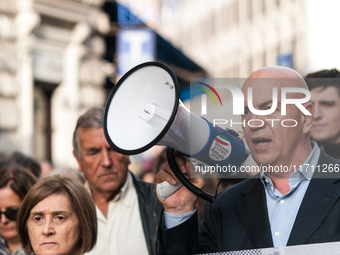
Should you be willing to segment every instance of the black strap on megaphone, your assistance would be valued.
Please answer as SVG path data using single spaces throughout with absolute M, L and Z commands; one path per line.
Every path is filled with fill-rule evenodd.
M 215 193 L 215 196 L 212 195 L 200 189 L 191 183 L 181 172 L 175 159 L 174 153 L 174 149 L 169 147 L 167 147 L 166 155 L 167 157 L 168 163 L 171 169 L 177 178 L 187 189 L 201 198 L 211 203 L 215 201 L 217 193 L 218 187 L 222 179 L 221 179 L 217 185 Z

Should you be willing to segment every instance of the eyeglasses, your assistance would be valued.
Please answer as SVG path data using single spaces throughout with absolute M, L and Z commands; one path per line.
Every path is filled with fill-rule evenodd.
M 7 208 L 6 211 L 0 211 L 0 218 L 1 220 L 1 215 L 4 214 L 8 220 L 12 221 L 16 221 L 19 209 L 17 209 Z

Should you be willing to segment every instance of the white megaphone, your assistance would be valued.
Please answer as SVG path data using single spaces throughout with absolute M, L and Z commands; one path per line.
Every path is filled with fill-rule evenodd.
M 170 68 L 163 64 L 156 62 L 147 62 L 134 67 L 124 75 L 114 87 L 105 105 L 103 128 L 106 138 L 111 147 L 118 152 L 127 155 L 137 154 L 145 151 L 155 145 L 164 145 L 177 150 L 187 156 L 207 165 L 230 165 L 238 167 L 243 163 L 248 154 L 247 150 L 242 140 L 236 135 L 217 126 L 213 127 L 210 122 L 191 113 L 179 99 L 179 86 L 176 76 Z M 176 163 L 174 159 L 169 163 L 177 178 L 190 190 L 201 197 L 211 202 L 215 200 L 213 196 L 199 189 L 189 182 L 179 170 L 175 171 Z M 167 181 L 157 185 L 158 196 L 165 199 L 182 185 L 170 185 Z M 168 150 L 167 157 L 173 157 L 173 150 Z

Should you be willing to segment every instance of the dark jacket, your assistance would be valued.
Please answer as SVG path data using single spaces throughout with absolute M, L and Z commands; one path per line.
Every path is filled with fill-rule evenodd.
M 157 247 L 159 254 L 190 254 L 208 252 L 218 252 L 273 247 L 273 244 L 266 204 L 266 199 L 264 187 L 261 180 L 257 177 L 246 180 L 220 193 L 214 203 L 206 203 L 205 211 L 200 233 L 198 235 L 197 215 L 192 216 L 189 220 L 176 227 L 167 230 L 159 229 L 159 238 L 157 242 Z M 301 204 L 292 229 L 287 245 L 293 245 L 340 241 L 340 176 L 339 172 L 340 161 L 330 157 L 321 151 L 318 163 L 321 171 L 325 166 L 328 171 L 332 165 L 333 173 L 319 173 L 315 171 Z M 337 165 L 337 173 L 333 170 Z
M 162 206 L 157 198 L 155 188 L 155 184 L 147 183 L 142 181 L 138 179 L 132 174 L 133 179 L 133 183 L 135 187 L 137 193 L 142 224 L 147 245 L 148 250 L 150 255 L 156 255 L 156 246 L 155 246 L 160 216 L 162 210 Z
M 323 149 L 324 152 L 330 156 L 334 158 L 340 159 L 340 143 L 335 143 L 337 144 L 331 144 L 319 145 L 321 149 Z

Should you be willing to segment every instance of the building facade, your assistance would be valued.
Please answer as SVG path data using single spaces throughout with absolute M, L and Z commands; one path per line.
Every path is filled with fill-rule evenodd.
M 72 134 L 78 116 L 91 106 L 103 106 L 107 96 L 103 86 L 106 77 L 114 73 L 113 65 L 103 60 L 102 56 L 105 51 L 105 43 L 102 36 L 109 32 L 110 26 L 107 15 L 101 10 L 102 0 L 57 0 L 1 0 L 0 5 L 0 129 L 0 151 L 7 153 L 17 150 L 34 157 L 38 161 L 49 160 L 59 166 L 77 166 L 72 154 Z
M 303 75 L 320 69 L 340 67 L 340 61 L 336 50 L 340 41 L 340 36 L 335 32 L 340 21 L 337 11 L 340 7 L 340 2 L 336 0 L 326 0 L 321 2 L 316 0 L 216 0 L 212 1 L 200 0 L 162 0 L 159 9 L 160 17 L 156 28 L 161 34 L 208 71 L 211 77 L 222 78 L 245 78 L 253 71 L 264 66 L 280 65 L 292 67 Z

